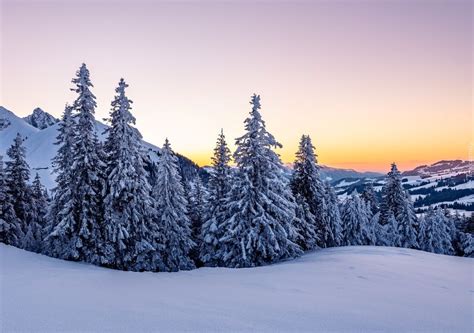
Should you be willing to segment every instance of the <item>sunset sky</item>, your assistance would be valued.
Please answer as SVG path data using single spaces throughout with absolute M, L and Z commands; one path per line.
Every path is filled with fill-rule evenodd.
M 132 100 L 138 128 L 147 141 L 160 146 L 167 136 L 176 150 L 203 165 L 208 163 L 221 126 L 234 149 L 233 139 L 243 134 L 243 121 L 250 109 L 249 100 L 252 93 L 261 94 L 262 112 L 268 128 L 285 147 L 279 151 L 284 162 L 292 162 L 301 133 L 311 135 L 322 164 L 360 170 L 386 171 L 393 160 L 403 169 L 444 159 L 468 159 L 472 133 L 473 53 L 473 1 L 335 1 L 265 2 L 243 1 L 219 2 L 201 1 L 181 2 L 139 1 L 20 1 L 0 0 L 1 40 L 0 104 L 23 117 L 38 106 L 59 118 L 66 102 L 74 100 L 71 80 L 82 61 L 88 65 L 98 102 L 97 119 L 107 117 L 118 80 L 123 76 L 130 86 L 128 94 Z

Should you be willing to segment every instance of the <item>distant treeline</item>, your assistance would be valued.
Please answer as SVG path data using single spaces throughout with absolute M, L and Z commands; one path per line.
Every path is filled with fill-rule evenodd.
M 431 188 L 422 190 L 431 190 L 424 193 L 419 193 L 419 191 L 412 191 L 411 194 L 427 194 L 427 197 L 419 197 L 414 203 L 415 207 L 427 206 L 433 204 L 441 202 L 450 201 L 454 201 L 466 196 L 474 194 L 474 189 L 459 189 L 455 190 L 451 189 L 444 189 L 440 191 L 436 191 L 435 189 Z

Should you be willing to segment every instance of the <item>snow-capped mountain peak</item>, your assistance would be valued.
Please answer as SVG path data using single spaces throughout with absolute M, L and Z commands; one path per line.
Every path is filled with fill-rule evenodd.
M 60 121 L 56 118 L 50 114 L 38 107 L 34 109 L 32 114 L 28 116 L 23 118 L 25 121 L 34 127 L 39 129 L 41 130 L 51 126 Z
M 0 107 L 0 155 L 5 156 L 8 149 L 12 144 L 18 132 L 23 137 L 26 150 L 26 158 L 33 174 L 38 173 L 43 183 L 48 189 L 52 189 L 55 185 L 55 175 L 51 166 L 51 161 L 56 154 L 58 148 L 55 144 L 58 133 L 59 120 L 55 120 L 53 124 L 43 129 L 36 128 L 27 121 L 27 119 L 18 117 L 12 112 L 1 106 Z M 190 177 L 199 171 L 199 167 L 186 157 L 178 154 L 178 159 L 183 176 Z M 142 143 L 151 161 L 156 161 L 157 155 L 162 149 L 144 141 Z M 95 129 L 99 139 L 104 142 L 107 125 L 96 120 Z M 41 110 L 41 112 L 37 111 L 36 114 L 40 115 L 40 119 L 46 120 L 49 116 L 55 119 L 47 113 Z

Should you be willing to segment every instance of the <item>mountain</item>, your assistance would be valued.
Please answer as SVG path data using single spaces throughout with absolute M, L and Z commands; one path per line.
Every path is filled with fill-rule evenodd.
M 298 259 L 264 267 L 241 269 L 207 268 L 171 273 L 123 272 L 80 263 L 55 259 L 0 244 L 2 296 L 3 309 L 0 313 L 0 331 L 9 332 L 70 332 L 216 332 L 472 332 L 472 279 L 473 259 L 433 254 L 409 249 L 365 246 L 324 249 L 308 253 Z
M 474 161 L 452 160 L 443 160 L 430 165 L 425 165 L 419 166 L 412 170 L 403 172 L 403 176 L 420 176 L 421 178 L 440 177 L 450 176 L 460 174 L 472 174 L 474 171 Z
M 361 172 L 351 169 L 343 169 L 335 168 L 323 165 L 320 169 L 320 172 L 323 177 L 324 178 L 329 181 L 337 181 L 346 178 L 362 179 L 367 178 L 376 178 L 384 176 L 382 173 L 374 172 Z
M 454 160 L 443 160 L 430 165 L 423 165 L 402 174 L 405 188 L 409 191 L 415 204 L 415 208 L 420 212 L 425 210 L 431 206 L 440 206 L 466 214 L 471 214 L 474 210 L 474 162 L 470 161 Z
M 13 113 L 5 108 L 0 106 L 0 154 L 5 155 L 6 150 L 10 147 L 18 132 L 26 139 L 30 138 L 36 135 L 39 131 L 38 129 L 32 126 L 22 119 L 18 117 Z
M 416 209 L 419 214 L 431 207 L 440 206 L 462 214 L 471 215 L 474 211 L 474 162 L 470 161 L 454 160 L 443 160 L 430 165 L 423 165 L 402 173 L 402 179 L 403 187 L 410 193 Z M 361 178 L 353 177 L 351 178 L 343 178 L 332 182 L 340 198 L 345 199 L 352 191 L 362 192 L 367 185 L 371 183 L 376 191 L 380 200 L 381 197 L 381 190 L 385 182 L 384 177 L 377 177 Z
M 24 139 L 24 143 L 26 150 L 26 157 L 31 169 L 32 179 L 37 171 L 38 172 L 44 185 L 51 190 L 55 185 L 55 177 L 51 165 L 52 158 L 56 155 L 58 147 L 55 144 L 58 133 L 58 121 L 43 129 L 36 128 L 26 121 L 5 108 L 0 106 L 0 155 L 6 155 L 6 151 L 11 145 L 18 132 Z M 199 167 L 189 159 L 183 156 L 178 154 L 178 158 L 181 169 L 182 176 L 186 179 L 191 179 L 197 174 L 201 172 Z M 153 168 L 152 162 L 156 161 L 160 152 L 159 148 L 147 142 L 143 141 L 143 146 L 148 153 L 149 161 L 149 169 Z M 96 120 L 95 129 L 101 142 L 105 139 L 104 131 L 108 126 Z M 49 117 L 40 115 L 40 119 L 45 119 Z
M 23 118 L 26 122 L 36 128 L 41 129 L 39 130 L 44 129 L 53 125 L 59 122 L 59 119 L 55 118 L 55 117 L 44 111 L 40 108 L 35 108 L 32 114 L 28 116 Z
M 336 168 L 323 165 L 320 165 L 320 173 L 324 181 L 335 182 L 347 178 L 355 179 L 374 178 L 378 178 L 384 176 L 382 173 L 368 171 L 366 172 L 362 172 L 351 169 Z M 285 163 L 284 166 L 286 170 L 286 174 L 290 177 L 293 169 L 293 163 Z

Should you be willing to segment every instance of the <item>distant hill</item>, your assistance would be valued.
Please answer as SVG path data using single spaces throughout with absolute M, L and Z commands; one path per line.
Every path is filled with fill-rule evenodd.
M 423 178 L 427 178 L 436 176 L 441 177 L 459 174 L 463 173 L 468 174 L 472 174 L 474 170 L 474 161 L 452 160 L 443 160 L 430 165 L 425 165 L 419 166 L 412 170 L 404 172 L 402 176 L 419 176 Z
M 361 172 L 351 169 L 341 169 L 322 165 L 320 171 L 322 176 L 327 180 L 331 181 L 335 181 L 346 178 L 355 178 L 359 179 L 368 178 L 378 178 L 383 176 L 383 173 L 373 172 Z
M 404 188 L 409 191 L 415 206 L 418 212 L 422 212 L 429 207 L 441 206 L 460 213 L 469 215 L 474 212 L 474 175 L 473 171 L 474 165 L 473 161 L 451 160 L 443 160 L 429 165 L 423 165 L 402 173 L 402 180 Z M 347 177 L 332 182 L 340 198 L 343 199 L 348 195 L 354 191 L 362 192 L 369 183 L 372 183 L 376 191 L 380 192 L 385 182 L 384 177 L 367 177 L 363 178 L 353 177 Z

